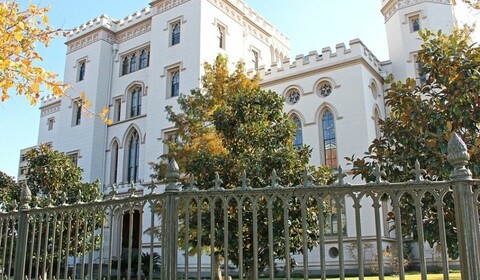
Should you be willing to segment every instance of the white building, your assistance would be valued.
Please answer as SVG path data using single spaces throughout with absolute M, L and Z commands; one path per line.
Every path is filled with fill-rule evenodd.
M 53 148 L 70 154 L 84 170 L 83 179 L 89 182 L 99 178 L 105 185 L 118 184 L 120 194 L 130 188 L 127 182 L 134 181 L 137 191 L 143 192 L 143 184 L 148 183 L 152 171 L 147 163 L 158 159 L 164 152 L 163 139 L 173 132 L 172 124 L 166 120 L 165 105 L 176 106 L 177 96 L 199 86 L 203 62 L 211 62 L 220 53 L 227 54 L 230 61 L 244 60 L 248 69 L 259 69 L 262 88 L 276 91 L 286 98 L 285 110 L 299 125 L 302 135 L 297 140 L 312 147 L 312 164 L 346 165 L 343 157 L 362 154 L 380 131 L 375 121 L 385 118 L 386 110 L 383 97 L 385 77 L 391 73 L 399 80 L 410 76 L 420 78 L 417 71 L 416 54 L 420 47 L 417 30 L 421 28 L 451 32 L 455 23 L 452 9 L 456 1 L 444 0 L 382 0 L 382 13 L 385 18 L 390 60 L 381 62 L 359 39 L 351 40 L 348 45 L 338 44 L 335 49 L 325 48 L 320 51 L 298 56 L 291 62 L 287 57 L 290 41 L 241 0 L 156 0 L 148 7 L 121 20 L 114 20 L 102 15 L 73 30 L 67 37 L 67 53 L 65 69 L 65 82 L 74 85 L 68 93 L 71 98 L 63 97 L 59 99 L 49 97 L 42 99 L 39 143 L 49 142 Z M 108 107 L 113 124 L 107 125 L 98 118 L 89 118 L 81 113 L 81 92 L 87 92 L 93 112 L 100 113 L 103 107 Z M 347 226 L 347 236 L 355 236 L 355 232 L 350 232 Z M 347 224 L 350 214 L 346 212 Z

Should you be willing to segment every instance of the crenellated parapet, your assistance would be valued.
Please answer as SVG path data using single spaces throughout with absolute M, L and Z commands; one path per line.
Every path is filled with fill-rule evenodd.
M 354 39 L 349 42 L 349 47 L 348 49 L 344 43 L 337 44 L 333 52 L 329 46 L 322 49 L 320 54 L 316 51 L 312 51 L 306 56 L 302 54 L 296 56 L 294 61 L 286 60 L 279 64 L 274 64 L 268 69 L 263 66 L 259 68 L 260 79 L 265 80 L 275 79 L 279 76 L 289 76 L 312 70 L 329 67 L 343 63 L 348 63 L 355 60 L 361 60 L 368 65 L 375 71 L 379 73 L 382 71 L 381 63 L 373 53 L 358 39 Z
M 101 40 L 111 43 L 120 43 L 145 33 L 151 30 L 151 18 L 153 14 L 149 6 L 139 11 L 119 20 L 109 18 L 106 14 L 104 14 L 81 25 L 73 29 L 68 33 L 66 44 L 68 48 L 67 52 L 70 53 L 100 40 Z
M 68 33 L 66 44 L 68 48 L 67 52 L 70 53 L 96 42 L 102 40 L 112 44 L 117 43 L 121 43 L 151 30 L 151 17 L 157 14 L 162 13 L 188 2 L 192 0 L 158 0 L 150 3 L 150 6 L 125 17 L 119 20 L 110 18 L 105 14 L 91 20 L 73 29 Z M 245 32 L 255 37 L 271 47 L 272 51 L 276 51 L 282 54 L 287 54 L 290 50 L 290 46 L 289 39 L 279 31 L 263 17 L 257 13 L 242 0 L 207 0 L 213 5 L 240 24 L 245 28 Z
M 256 12 L 242 0 L 208 0 L 208 1 L 240 24 L 244 26 L 246 32 L 250 34 L 279 52 L 283 54 L 289 53 L 290 47 L 289 39 L 271 24 L 266 19 Z
M 452 0 L 382 0 L 382 7 L 381 11 L 384 16 L 386 22 L 393 14 L 394 14 L 400 9 L 401 9 L 418 4 L 422 2 L 432 2 L 441 4 L 450 5 L 452 4 Z
M 61 101 L 61 97 L 54 94 L 50 94 L 46 96 L 41 98 L 41 104 L 40 108 L 41 112 L 41 117 L 43 117 L 54 113 L 60 111 Z

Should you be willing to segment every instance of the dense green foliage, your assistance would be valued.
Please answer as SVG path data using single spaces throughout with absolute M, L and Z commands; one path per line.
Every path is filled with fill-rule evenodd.
M 177 136 L 165 140 L 169 147 L 169 153 L 164 157 L 175 157 L 184 173 L 193 175 L 199 189 L 212 189 L 216 171 L 222 181 L 221 188 L 232 189 L 241 186 L 242 173 L 244 170 L 250 180 L 248 186 L 254 188 L 263 188 L 271 184 L 270 175 L 274 169 L 280 179 L 278 183 L 286 187 L 291 187 L 302 183 L 302 174 L 309 162 L 310 150 L 307 146 L 297 149 L 293 148 L 292 140 L 296 135 L 296 128 L 293 122 L 283 111 L 284 98 L 273 92 L 261 90 L 256 79 L 249 79 L 244 73 L 243 64 L 238 64 L 233 74 L 228 71 L 226 58 L 219 56 L 213 65 L 206 64 L 202 89 L 192 90 L 191 95 L 179 98 L 181 112 L 177 113 L 171 108 L 167 108 L 169 120 L 175 124 Z M 243 247 L 239 248 L 237 231 L 228 232 L 229 249 L 228 258 L 235 265 L 239 265 L 239 250 L 243 250 L 244 268 L 250 272 L 253 265 L 253 250 L 252 223 L 252 203 L 247 200 L 243 205 L 229 204 L 228 222 L 233 228 L 238 224 L 237 215 L 238 207 L 243 207 L 244 217 Z M 274 211 L 279 218 L 275 221 L 274 232 L 274 258 L 283 258 L 286 253 L 297 253 L 302 251 L 303 242 L 298 232 L 301 232 L 301 213 L 298 199 L 294 198 L 289 201 L 291 231 L 290 252 L 284 252 L 283 211 L 279 201 L 273 205 Z M 211 221 L 209 214 L 202 218 L 202 229 L 201 247 L 208 251 L 211 245 L 209 233 L 212 221 L 215 225 L 215 256 L 224 256 L 224 223 L 223 209 L 216 212 L 215 220 Z M 258 216 L 258 264 L 260 270 L 266 267 L 268 259 L 267 211 L 259 211 Z M 315 202 L 311 201 L 308 210 L 307 218 L 309 234 L 308 248 L 313 248 L 318 243 L 319 229 Z M 314 183 L 325 184 L 333 177 L 328 167 L 315 168 L 310 166 L 309 171 L 313 173 Z M 197 253 L 197 237 L 193 234 L 190 240 L 183 240 L 184 245 L 192 254 Z M 191 204 L 191 211 L 201 211 L 207 213 L 208 205 Z M 156 172 L 155 177 L 162 178 L 163 166 L 161 162 L 153 165 Z M 190 224 L 195 229 L 197 224 L 196 215 L 191 214 Z M 260 208 L 265 207 L 266 201 L 259 201 Z
M 94 234 L 94 230 L 100 227 L 104 221 L 104 213 L 98 213 L 91 210 L 65 207 L 62 211 L 40 212 L 29 212 L 30 229 L 28 239 L 27 249 L 27 266 L 31 265 L 35 268 L 37 262 L 53 262 L 52 266 L 57 267 L 58 260 L 66 261 L 67 256 L 80 256 L 82 251 L 88 252 L 95 247 L 99 237 Z M 45 145 L 42 145 L 26 153 L 27 166 L 27 184 L 32 192 L 31 208 L 42 207 L 50 207 L 63 205 L 74 204 L 80 201 L 86 203 L 95 201 L 100 196 L 99 182 L 87 183 L 82 182 L 82 169 L 76 166 L 67 154 L 56 151 Z M 20 204 L 20 195 L 22 186 L 15 184 L 12 179 L 2 173 L 0 179 L 3 206 L 8 212 Z M 31 258 L 35 262 L 31 264 L 28 263 Z M 3 244 L 8 246 L 12 243 L 8 242 Z M 56 248 L 52 253 L 49 248 Z M 19 226 L 12 223 L 12 227 Z M 60 252 L 58 248 L 63 248 Z
M 447 144 L 453 132 L 459 133 L 467 145 L 470 156 L 469 167 L 475 178 L 480 174 L 480 95 L 480 48 L 469 39 L 469 30 L 456 30 L 451 36 L 440 33 L 434 34 L 429 31 L 419 32 L 424 42 L 418 56 L 423 65 L 421 70 L 427 79 L 424 84 L 418 85 L 415 79 L 410 78 L 405 81 L 392 82 L 386 94 L 385 100 L 389 110 L 389 116 L 385 121 L 381 121 L 382 129 L 382 137 L 374 140 L 363 158 L 348 158 L 353 164 L 353 174 L 360 175 L 368 181 L 374 180 L 372 175 L 376 162 L 380 163 L 385 174 L 385 179 L 393 182 L 406 181 L 414 178 L 411 172 L 417 159 L 426 171 L 425 177 L 430 180 L 444 180 L 449 178 L 452 168 L 447 161 Z M 439 241 L 437 216 L 432 197 L 427 196 L 422 201 L 425 205 L 423 209 L 423 222 L 426 232 L 426 240 L 432 245 Z M 455 223 L 451 196 L 444 198 L 445 204 L 448 246 L 450 256 L 454 258 L 458 257 Z M 402 212 L 403 231 L 406 236 L 412 233 L 416 236 L 414 213 L 413 207 L 405 206 Z M 411 198 L 405 197 L 405 203 Z

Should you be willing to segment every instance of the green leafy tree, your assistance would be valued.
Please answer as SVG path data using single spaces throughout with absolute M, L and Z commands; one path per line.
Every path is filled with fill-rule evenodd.
M 418 56 L 423 65 L 421 72 L 427 78 L 424 84 L 418 85 L 414 78 L 391 83 L 390 88 L 386 93 L 385 100 L 390 112 L 388 118 L 380 123 L 382 127 L 382 137 L 373 141 L 364 157 L 360 158 L 346 158 L 353 163 L 353 173 L 373 182 L 372 172 L 376 162 L 380 162 L 386 179 L 395 182 L 412 179 L 411 171 L 417 159 L 426 173 L 425 177 L 430 180 L 445 180 L 449 178 L 452 168 L 447 161 L 447 144 L 453 132 L 459 133 L 467 145 L 470 156 L 469 167 L 474 177 L 480 174 L 480 94 L 480 49 L 477 44 L 471 43 L 468 29 L 454 31 L 450 36 L 442 33 L 433 34 L 429 31 L 419 32 L 424 42 Z M 433 206 L 433 197 L 428 196 L 423 199 L 423 222 L 425 230 L 425 238 L 431 246 L 439 240 L 437 212 Z M 458 258 L 457 242 L 452 199 L 450 195 L 445 199 L 446 205 L 445 221 L 447 226 L 447 236 L 449 253 L 452 258 Z M 414 208 L 407 206 L 402 209 L 403 233 L 407 235 L 413 233 L 416 237 Z M 408 203 L 412 198 L 404 198 Z
M 266 187 L 271 184 L 269 177 L 274 169 L 280 178 L 279 184 L 289 187 L 302 183 L 301 175 L 309 162 L 310 151 L 307 146 L 295 150 L 291 141 L 296 137 L 296 126 L 283 111 L 284 98 L 271 91 L 264 91 L 259 88 L 257 78 L 250 79 L 246 76 L 243 63 L 238 63 L 234 71 L 229 73 L 226 57 L 218 56 L 214 64 L 205 64 L 205 74 L 202 78 L 203 89 L 193 89 L 190 96 L 179 98 L 181 112 L 176 113 L 171 107 L 167 107 L 168 119 L 174 123 L 177 130 L 176 136 L 165 140 L 169 147 L 169 153 L 165 156 L 177 159 L 184 173 L 193 175 L 199 189 L 211 189 L 216 171 L 223 182 L 222 187 L 232 189 L 239 186 L 244 170 L 250 179 L 249 186 L 256 188 Z M 303 243 L 300 232 L 302 225 L 299 200 L 295 198 L 289 201 L 290 221 L 292 232 L 290 239 L 290 252 L 284 252 L 283 218 L 274 220 L 274 248 L 268 248 L 267 213 L 258 211 L 258 263 L 260 271 L 268 265 L 268 250 L 273 249 L 275 258 L 282 259 L 286 253 L 295 254 L 303 251 Z M 229 225 L 238 225 L 237 208 L 243 206 L 244 216 L 243 248 L 239 248 L 238 239 L 238 232 L 229 232 L 229 241 L 228 260 L 238 266 L 240 261 L 238 257 L 239 250 L 243 250 L 243 265 L 249 278 L 253 279 L 253 235 L 248 229 L 252 227 L 252 205 L 247 202 L 243 205 L 231 204 L 228 216 Z M 223 211 L 215 211 L 215 252 L 211 252 L 211 239 L 209 235 L 211 223 L 208 212 L 208 204 L 192 205 L 191 210 L 203 212 L 201 247 L 209 253 L 215 255 L 216 279 L 221 279 L 220 260 L 225 254 L 223 241 L 224 231 L 223 220 Z M 317 243 L 319 231 L 315 201 L 311 201 L 308 207 L 308 249 L 313 248 Z M 314 176 L 314 183 L 325 184 L 333 177 L 328 167 L 317 168 L 309 167 Z M 192 254 L 198 253 L 196 236 L 193 232 L 188 240 L 182 240 L 183 245 Z M 164 178 L 164 164 L 160 163 L 151 164 L 155 171 L 154 178 Z M 283 209 L 280 204 L 273 204 L 274 212 L 282 218 Z M 196 228 L 197 218 L 190 218 L 191 228 Z
M 36 268 L 37 264 L 53 261 L 55 268 L 59 259 L 65 260 L 67 256 L 78 256 L 83 254 L 83 250 L 77 248 L 85 248 L 85 252 L 96 246 L 99 237 L 91 233 L 101 226 L 105 218 L 103 213 L 94 213 L 88 209 L 71 211 L 67 209 L 60 215 L 51 213 L 31 213 L 30 222 L 30 228 L 36 228 L 35 232 L 29 231 L 29 238 L 32 242 L 27 243 L 27 254 L 34 253 L 26 257 L 28 262 L 31 258 L 33 262 L 26 265 Z M 27 183 L 34 199 L 30 204 L 31 207 L 46 207 L 50 205 L 57 206 L 82 202 L 86 203 L 95 201 L 100 195 L 99 182 L 86 183 L 82 182 L 82 169 L 76 166 L 68 155 L 62 152 L 56 151 L 45 145 L 42 145 L 26 153 L 27 163 Z M 2 200 L 7 210 L 11 210 L 19 204 L 21 187 L 11 183 L 8 177 L 0 176 L 0 186 L 2 186 Z M 81 234 L 68 234 L 68 220 L 76 222 L 71 226 Z M 62 252 L 57 250 L 51 252 L 47 249 L 53 247 L 62 248 Z M 39 231 L 42 231 L 42 240 L 38 241 Z M 60 235 L 63 235 L 62 244 L 58 244 Z M 40 247 L 38 242 L 43 242 Z M 35 249 L 31 251 L 30 246 Z
M 13 177 L 12 177 L 1 171 L 0 172 L 0 209 L 4 211 L 12 210 L 8 208 L 13 204 L 12 198 L 18 197 L 19 193 L 19 189 Z

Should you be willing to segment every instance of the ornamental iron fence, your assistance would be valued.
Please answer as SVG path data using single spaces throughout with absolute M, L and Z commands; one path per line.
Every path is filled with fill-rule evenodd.
M 422 180 L 422 170 L 417 163 L 414 172 L 415 180 L 399 183 L 390 183 L 381 180 L 380 166 L 376 169 L 377 182 L 352 186 L 344 181 L 345 175 L 340 168 L 336 183 L 326 186 L 315 186 L 305 172 L 303 184 L 295 187 L 282 187 L 275 173 L 271 176 L 270 186 L 262 189 L 250 189 L 246 173 L 237 189 L 223 189 L 218 175 L 211 190 L 198 190 L 193 179 L 184 188 L 179 184 L 180 172 L 174 159 L 169 161 L 165 185 L 136 188 L 133 183 L 128 193 L 117 193 L 115 187 L 99 201 L 83 203 L 79 194 L 77 203 L 54 206 L 45 197 L 47 207 L 39 207 L 39 199 L 32 198 L 27 186 L 23 188 L 19 207 L 7 213 L 0 213 L 0 279 L 174 279 L 256 279 L 260 278 L 271 279 L 283 278 L 326 279 L 327 275 L 336 274 L 341 280 L 351 273 L 362 279 L 368 274 L 376 275 L 383 280 L 387 274 L 394 274 L 404 280 L 407 268 L 419 269 L 422 279 L 428 279 L 428 273 L 435 269 L 442 271 L 444 279 L 449 279 L 449 268 L 459 265 L 462 279 L 471 280 L 480 279 L 480 237 L 479 230 L 480 180 L 472 179 L 470 171 L 466 167 L 469 158 L 465 145 L 456 134 L 449 142 L 448 160 L 454 168 L 450 181 L 435 182 Z M 453 260 L 458 255 L 459 262 Z

